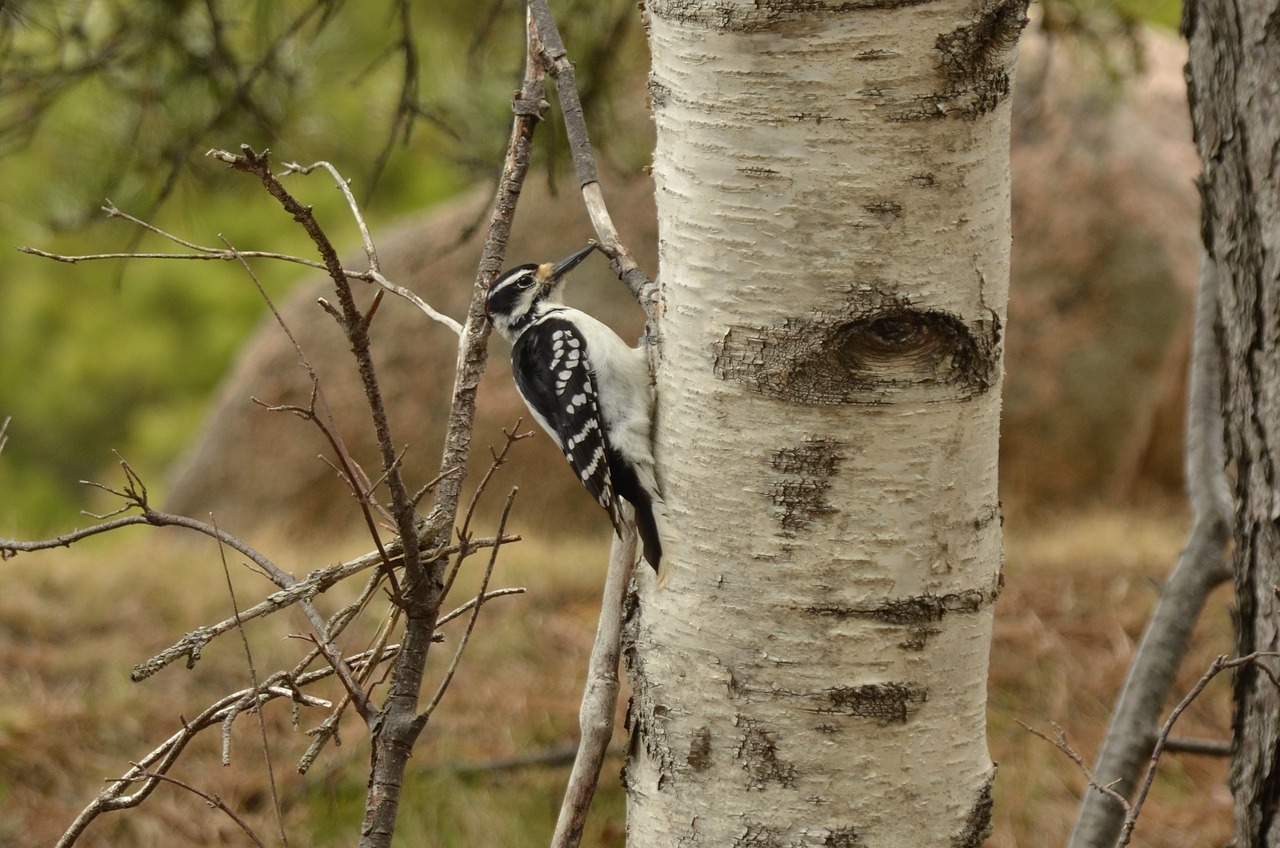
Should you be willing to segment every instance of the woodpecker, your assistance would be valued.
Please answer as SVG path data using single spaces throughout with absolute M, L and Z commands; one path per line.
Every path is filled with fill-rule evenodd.
M 535 419 L 558 445 L 581 482 L 607 513 L 620 539 L 626 530 L 619 508 L 619 497 L 632 505 L 645 560 L 658 572 L 660 587 L 665 581 L 659 525 L 666 511 L 656 480 L 651 444 L 653 397 L 645 350 L 629 346 L 611 329 L 593 317 L 561 303 L 561 289 L 566 275 L 597 247 L 593 243 L 556 263 L 520 265 L 504 273 L 493 283 L 486 298 L 485 313 L 494 328 L 512 344 L 512 369 L 517 389 Z

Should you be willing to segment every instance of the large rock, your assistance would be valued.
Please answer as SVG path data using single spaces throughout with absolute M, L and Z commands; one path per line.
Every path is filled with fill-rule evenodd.
M 1042 503 L 1087 498 L 1134 480 L 1177 481 L 1177 391 L 1181 384 L 1179 326 L 1184 325 L 1198 257 L 1197 200 L 1191 179 L 1197 171 L 1181 74 L 1185 49 L 1170 37 L 1145 37 L 1145 71 L 1117 84 L 1087 56 L 1058 45 L 1049 52 L 1032 35 L 1024 46 L 1015 101 L 1013 165 L 1013 282 L 1007 336 L 1007 372 L 1002 464 L 1006 501 Z M 221 526 L 244 532 L 273 530 L 309 539 L 353 531 L 363 522 L 344 486 L 318 456 L 331 454 L 316 428 L 288 414 L 267 412 L 249 399 L 305 405 L 310 387 L 291 345 L 274 322 L 266 319 L 226 379 L 206 426 L 174 478 L 168 508 L 198 516 L 214 510 Z M 387 299 L 373 324 L 374 347 L 395 437 L 406 449 L 405 471 L 412 486 L 435 475 L 454 362 L 454 336 L 396 298 Z M 383 270 L 446 313 L 462 315 L 484 234 L 475 230 L 492 198 L 489 189 L 477 189 L 391 231 L 376 234 Z M 281 311 L 318 371 L 340 430 L 372 478 L 379 475 L 365 401 L 346 345 L 330 318 L 315 303 L 329 288 L 319 280 L 299 287 Z M 584 494 L 548 438 L 521 443 L 496 485 L 521 485 L 516 525 L 607 532 L 602 512 Z M 508 253 L 511 263 L 555 259 L 584 243 L 592 233 L 570 179 L 554 194 L 537 175 L 526 186 Z M 656 267 L 656 224 L 651 182 L 646 176 L 605 177 L 607 199 L 628 243 L 651 273 Z M 475 470 L 487 463 L 487 449 L 524 411 L 511 383 L 505 342 L 497 341 L 481 392 Z M 597 257 L 573 274 L 569 299 L 633 337 L 641 327 L 641 312 Z M 1162 404 L 1175 412 L 1172 419 L 1157 414 Z

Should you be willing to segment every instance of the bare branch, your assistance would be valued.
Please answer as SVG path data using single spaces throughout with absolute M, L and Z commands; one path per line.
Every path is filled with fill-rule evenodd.
M 1231 534 L 1231 499 L 1226 483 L 1220 392 L 1220 366 L 1213 330 L 1218 314 L 1216 265 L 1210 257 L 1203 256 L 1196 307 L 1187 408 L 1187 435 L 1184 457 L 1188 495 L 1194 518 L 1184 547 L 1165 584 L 1140 643 L 1115 709 L 1094 770 L 1102 780 L 1115 783 L 1125 795 L 1131 793 L 1156 741 L 1156 722 L 1168 698 L 1195 624 L 1211 590 L 1229 577 L 1225 554 Z M 1124 811 L 1107 798 L 1090 792 L 1082 800 L 1068 848 L 1106 848 L 1114 843 L 1123 825 Z
M 379 565 L 382 561 L 382 554 L 371 552 L 349 561 L 316 569 L 287 588 L 274 593 L 240 613 L 239 620 L 245 622 L 268 615 L 316 596 L 353 575 Z M 232 617 L 213 625 L 199 628 L 186 634 L 178 642 L 134 668 L 130 677 L 136 682 L 149 677 L 178 659 L 186 659 L 189 669 L 200 659 L 203 647 L 215 638 L 237 626 L 236 618 Z M 500 540 L 493 538 L 476 539 L 469 542 L 465 549 L 471 551 L 520 540 L 520 536 L 509 536 Z M 399 543 L 393 542 L 387 548 L 393 564 L 399 563 Z M 433 553 L 439 556 L 451 556 L 462 550 L 462 546 L 450 546 Z
M 1197 699 L 1212 680 L 1221 672 L 1249 665 L 1256 667 L 1280 690 L 1280 677 L 1261 660 L 1280 657 L 1280 652 L 1255 652 L 1244 656 L 1230 659 L 1223 655 L 1216 659 L 1170 713 L 1156 733 L 1143 778 L 1132 801 L 1116 788 L 1120 781 L 1103 783 L 1088 769 L 1082 758 L 1067 741 L 1065 734 L 1058 725 L 1054 724 L 1055 738 L 1051 739 L 1023 722 L 1019 722 L 1026 730 L 1056 746 L 1076 764 L 1092 789 L 1115 802 L 1126 813 L 1114 841 L 1114 848 L 1125 848 L 1131 840 L 1132 834 L 1154 781 L 1162 755 L 1172 748 L 1170 744 L 1172 731 L 1177 721 L 1189 706 Z
M 257 720 L 273 810 L 282 846 L 288 847 L 288 838 L 284 823 L 281 805 L 270 757 L 270 749 L 265 720 L 261 710 L 257 710 Z M 255 692 L 259 690 L 258 676 L 252 653 L 251 647 L 240 616 L 239 607 L 226 558 L 224 546 L 219 542 L 218 549 L 229 597 L 231 601 L 237 629 L 241 637 L 246 657 L 251 686 Z M 229 765 L 229 734 L 224 736 L 224 765 Z M 232 719 L 230 715 L 223 726 L 229 730 Z
M 225 696 L 208 707 L 193 720 L 182 722 L 182 728 L 137 762 L 121 777 L 111 781 L 77 817 L 57 841 L 57 848 L 69 848 L 92 822 L 104 813 L 138 806 L 149 796 L 159 782 L 157 775 L 167 773 L 187 745 L 202 731 L 221 724 L 230 710 L 242 710 L 239 704 L 247 698 L 256 701 L 259 709 L 267 702 L 283 698 L 308 706 L 328 706 L 326 701 L 297 695 L 299 689 L 328 678 L 334 673 L 331 666 L 296 675 L 289 687 L 281 686 L 279 680 L 289 675 L 272 675 L 257 692 L 248 688 Z M 400 646 L 394 645 L 386 648 L 381 655 L 357 654 L 347 659 L 354 666 L 382 662 L 394 656 Z M 141 784 L 135 792 L 127 792 L 135 784 Z
M 138 775 L 134 780 L 150 780 L 167 782 L 183 789 L 201 798 L 210 806 L 224 813 L 257 845 L 261 848 L 266 848 L 265 844 L 252 828 L 222 800 L 220 796 L 203 791 L 183 781 L 166 774 L 147 771 L 135 763 L 131 763 L 134 767 L 139 769 Z
M 1113 783 L 1101 784 L 1086 765 L 1082 757 L 1069 742 L 1062 727 L 1055 723 L 1051 724 L 1055 735 L 1052 738 L 1026 723 L 1018 719 L 1018 724 L 1025 730 L 1055 746 L 1074 762 L 1086 779 L 1088 785 L 1099 793 L 1116 801 L 1127 813 L 1131 811 L 1131 805 L 1127 798 L 1115 789 Z
M 420 716 L 420 720 L 425 723 L 441 701 L 451 683 L 464 651 L 469 642 L 483 604 L 499 551 L 501 545 L 495 545 L 491 550 L 489 560 L 478 591 L 473 603 L 469 620 L 452 659 L 432 699 Z M 497 536 L 499 540 L 503 535 L 508 517 L 518 489 L 514 487 L 509 493 L 498 523 Z
M 533 132 L 544 108 L 544 74 L 528 50 L 524 81 L 513 105 L 514 120 L 485 243 L 461 338 L 440 471 L 468 466 L 478 386 L 487 361 L 487 342 L 490 329 L 484 314 L 484 297 L 500 270 L 516 206 L 531 157 Z M 425 581 L 405 587 L 412 603 L 406 607 L 405 644 L 395 663 L 393 676 L 374 744 L 375 753 L 361 832 L 360 848 L 389 848 L 394 831 L 405 771 L 412 748 L 424 725 L 419 719 L 418 708 L 428 647 L 436 625 L 444 564 L 432 560 L 429 577 L 439 583 Z M 458 511 L 464 473 L 441 477 L 434 507 L 426 521 L 425 543 L 439 547 L 449 541 Z M 425 594 L 423 606 L 417 607 L 415 591 Z M 532 23 L 526 25 L 532 41 Z
M 614 537 L 602 599 L 600 617 L 589 663 L 587 679 L 579 714 L 580 741 L 551 844 L 552 848 L 577 848 L 612 735 L 619 688 L 618 667 L 625 596 L 636 554 L 636 535 L 628 532 L 626 540 Z M 631 519 L 629 506 L 626 510 L 628 524 Z
M 603 200 L 573 66 L 567 57 L 567 52 L 546 0 L 530 0 L 529 8 L 536 30 L 538 42 L 536 52 L 546 71 L 555 82 L 574 165 L 585 204 L 597 234 L 601 251 L 610 258 L 611 266 L 645 310 L 649 321 L 648 334 L 656 335 L 656 317 L 657 285 L 646 276 L 622 241 Z
M 1231 742 L 1227 740 L 1193 738 L 1189 737 L 1170 737 L 1166 742 L 1164 750 L 1168 753 L 1184 753 L 1192 755 L 1219 757 L 1230 756 Z
M 1263 671 L 1275 687 L 1280 688 L 1280 682 L 1270 668 L 1259 660 L 1266 658 L 1274 658 L 1280 655 L 1274 652 L 1255 652 L 1244 656 L 1231 659 L 1220 655 L 1171 712 L 1158 732 L 1144 779 L 1127 814 L 1116 843 L 1116 848 L 1123 848 L 1128 845 L 1140 813 L 1154 780 L 1158 765 L 1174 726 L 1180 716 L 1199 696 L 1211 681 L 1223 671 L 1251 665 Z
M 386 290 L 407 300 L 433 320 L 447 327 L 460 337 L 462 330 L 462 325 L 452 318 L 437 311 L 413 291 L 393 283 L 382 274 L 377 255 L 370 234 L 348 180 L 344 178 L 332 164 L 326 161 L 319 161 L 307 166 L 303 166 L 296 163 L 286 163 L 284 173 L 309 174 L 317 168 L 323 168 L 330 173 L 343 193 L 354 216 L 360 231 L 366 255 L 370 264 L 370 270 L 366 272 L 369 279 Z

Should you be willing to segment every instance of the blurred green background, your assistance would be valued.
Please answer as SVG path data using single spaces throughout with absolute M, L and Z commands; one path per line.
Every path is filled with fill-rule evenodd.
M 221 236 L 237 247 L 314 256 L 306 237 L 252 179 L 229 171 L 205 155 L 210 148 L 271 147 L 276 162 L 330 160 L 351 180 L 373 228 L 448 197 L 476 181 L 496 179 L 510 121 L 510 100 L 523 72 L 523 5 L 510 2 L 321 2 L 80 0 L 4 4 L 0 17 L 0 153 L 5 179 L 0 198 L 0 421 L 10 418 L 0 469 L 0 525 L 6 535 L 48 532 L 75 524 L 86 501 L 79 479 L 105 479 L 117 450 L 152 483 L 162 483 L 165 469 L 195 433 L 212 391 L 246 335 L 264 313 L 263 302 L 242 269 L 220 261 L 109 261 L 68 265 L 19 253 L 20 244 L 64 254 L 185 250 L 100 211 L 105 201 L 200 245 L 221 247 Z M 582 48 L 581 77 L 587 101 L 603 105 L 617 63 L 642 68 L 643 45 L 634 3 L 577 1 L 557 5 L 566 39 Z M 299 198 L 312 205 L 342 249 L 359 242 L 342 198 L 326 176 L 290 178 Z M 293 265 L 256 263 L 268 293 L 278 297 L 307 272 Z M 553 131 L 539 137 L 547 160 L 559 146 Z M 607 143 L 607 119 L 597 134 Z

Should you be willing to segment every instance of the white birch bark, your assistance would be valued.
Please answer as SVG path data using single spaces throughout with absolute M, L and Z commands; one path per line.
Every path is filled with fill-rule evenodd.
M 631 679 L 628 842 L 631 848 L 686 846 L 974 846 L 988 831 L 992 766 L 985 736 L 985 691 L 992 620 L 1002 558 L 996 470 L 1002 343 L 1009 261 L 1009 98 L 1017 38 L 1025 21 L 1023 2 L 772 2 L 653 0 L 646 10 L 652 56 L 662 291 L 656 451 L 671 516 L 665 558 L 674 575 L 662 592 L 647 584 L 628 619 L 625 654 Z

